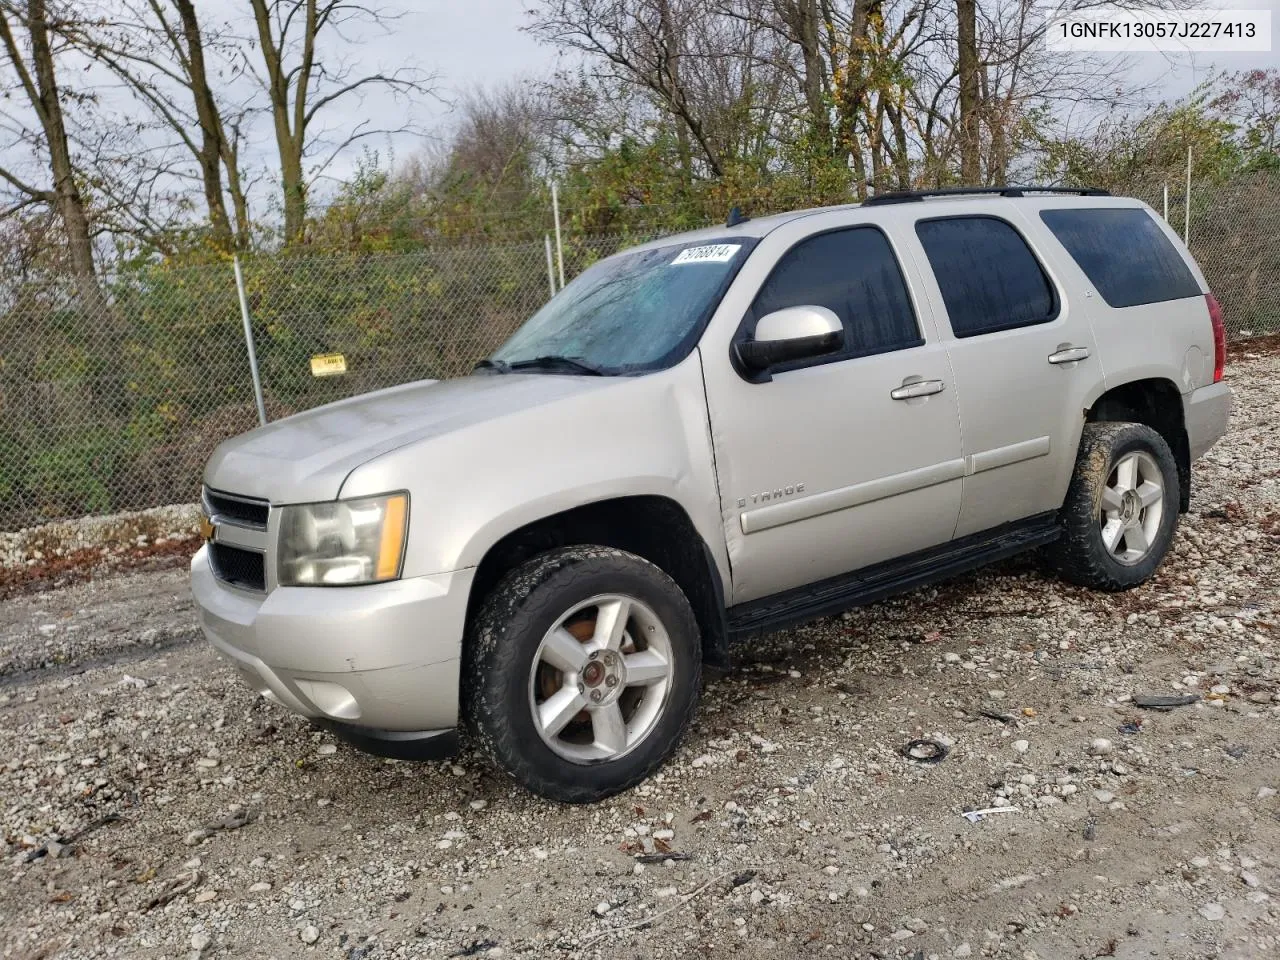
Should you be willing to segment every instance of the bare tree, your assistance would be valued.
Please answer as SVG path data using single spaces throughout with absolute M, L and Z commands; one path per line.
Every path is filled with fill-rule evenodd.
M 6 165 L 0 165 L 0 175 L 15 197 L 3 213 L 11 213 L 34 204 L 47 204 L 56 209 L 62 221 L 68 249 L 68 266 L 74 275 L 88 282 L 83 286 L 91 297 L 96 289 L 96 270 L 88 208 L 78 181 L 62 103 L 68 94 L 59 86 L 53 46 L 55 35 L 45 0 L 27 0 L 26 4 L 5 0 L 0 5 L 0 40 L 14 83 L 14 97 L 28 108 L 39 129 L 30 128 L 22 118 L 6 117 L 8 128 L 18 143 L 35 152 L 49 171 L 47 185 L 29 183 L 25 174 Z
M 975 185 L 981 182 L 980 155 L 979 101 L 980 90 L 977 27 L 977 0 L 956 0 L 957 30 L 957 71 L 959 87 L 959 132 L 960 178 L 967 185 Z
M 249 64 L 266 89 L 280 165 L 284 218 L 284 239 L 287 244 L 299 243 L 304 237 L 308 190 L 312 180 L 326 169 L 337 155 L 354 143 L 369 136 L 408 131 L 413 125 L 408 122 L 393 128 L 377 127 L 368 118 L 336 133 L 317 129 L 319 114 L 339 101 L 361 96 L 377 88 L 397 96 L 430 95 L 433 77 L 414 67 L 402 67 L 386 72 L 359 73 L 339 57 L 321 55 L 321 41 L 330 38 L 342 41 L 345 31 L 367 26 L 387 30 L 394 17 L 382 9 L 347 0 L 251 0 L 261 65 Z M 307 169 L 307 161 L 319 151 L 323 154 Z
M 250 228 L 246 190 L 238 159 L 238 134 L 249 108 L 228 103 L 214 93 L 214 72 L 233 73 L 230 63 L 235 43 L 225 27 L 208 36 L 201 25 L 192 0 L 122 0 L 89 23 L 67 25 L 68 38 L 87 56 L 104 65 L 121 80 L 155 119 L 154 127 L 173 139 L 195 164 L 214 245 L 226 251 L 248 245 Z M 136 171 L 134 178 L 154 183 L 186 180 L 181 172 L 168 168 L 166 163 Z M 163 234 L 171 224 L 163 223 L 142 232 L 151 243 L 163 246 Z M 126 217 L 137 212 L 124 203 Z M 226 199 L 230 198 L 234 217 L 229 216 Z

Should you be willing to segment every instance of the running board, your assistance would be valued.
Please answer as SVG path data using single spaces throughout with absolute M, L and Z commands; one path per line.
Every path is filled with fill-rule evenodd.
M 743 635 L 775 630 L 870 603 L 970 571 L 1054 541 L 1061 533 L 1056 512 L 1048 512 L 852 572 L 731 607 L 727 612 L 729 633 L 734 640 Z

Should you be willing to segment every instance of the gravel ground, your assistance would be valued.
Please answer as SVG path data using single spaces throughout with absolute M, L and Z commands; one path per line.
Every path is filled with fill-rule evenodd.
M 1242 357 L 1229 371 L 1240 405 L 1231 434 L 1198 465 L 1193 503 L 1169 560 L 1152 584 L 1122 596 L 1086 593 L 1044 576 L 1026 559 L 745 646 L 740 670 L 708 688 L 697 721 L 667 770 L 636 790 L 591 807 L 560 807 L 525 794 L 469 753 L 446 765 L 401 764 L 357 754 L 251 694 L 197 637 L 182 571 L 130 575 L 9 600 L 0 613 L 0 870 L 0 955 L 7 957 L 629 957 L 1252 958 L 1280 953 L 1280 740 L 1280 625 L 1280 356 Z M 949 744 L 949 756 L 931 765 L 902 756 L 903 744 L 924 736 Z M 1164 713 L 1137 707 L 1134 694 L 1196 694 L 1196 702 Z M 962 812 L 1007 804 L 1018 809 L 969 822 Z

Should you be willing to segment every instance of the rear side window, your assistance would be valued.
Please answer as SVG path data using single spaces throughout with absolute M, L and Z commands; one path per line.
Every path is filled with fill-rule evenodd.
M 919 221 L 915 227 L 940 288 L 955 337 L 964 338 L 1046 322 L 1057 316 L 1056 296 L 1042 268 L 1020 234 L 1004 220 L 985 216 L 970 216 Z
M 752 308 L 752 322 L 775 310 L 802 305 L 826 306 L 840 318 L 845 330 L 845 350 L 815 361 L 801 361 L 797 366 L 811 365 L 917 346 L 923 343 L 901 269 L 889 243 L 881 231 L 873 227 L 857 227 L 820 234 L 802 241 L 784 254 L 757 295 Z
M 1109 306 L 1118 308 L 1203 295 L 1199 284 L 1177 250 L 1147 211 L 1140 208 L 1076 208 L 1041 210 L 1041 218 L 1083 271 Z

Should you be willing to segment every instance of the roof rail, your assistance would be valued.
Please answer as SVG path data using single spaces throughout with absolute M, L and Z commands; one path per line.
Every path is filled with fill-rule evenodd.
M 1021 187 L 1001 186 L 992 187 L 958 187 L 905 191 L 895 191 L 876 195 L 863 201 L 863 206 L 868 206 L 921 201 L 927 197 L 936 197 L 978 195 L 996 195 L 1004 197 L 1021 197 L 1028 193 L 1042 193 L 1090 196 L 1110 196 L 1109 191 L 1098 188 L 1078 188 L 1047 186 L 1025 186 Z

